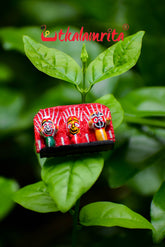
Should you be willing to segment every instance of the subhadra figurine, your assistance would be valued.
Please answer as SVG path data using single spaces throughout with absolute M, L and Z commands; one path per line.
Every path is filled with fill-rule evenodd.
M 74 105 L 60 106 L 42 109 L 38 112 L 34 118 L 34 125 L 35 139 L 36 149 L 42 158 L 43 157 L 60 156 L 70 154 L 76 154 L 86 152 L 95 152 L 108 150 L 113 148 L 115 140 L 114 132 L 112 123 L 111 114 L 109 108 L 101 104 L 97 103 L 90 104 L 84 104 Z
M 68 118 L 67 123 L 69 134 L 71 144 L 76 144 L 81 143 L 81 138 L 79 137 L 80 135 L 80 126 L 78 118 L 74 116 L 72 116 Z

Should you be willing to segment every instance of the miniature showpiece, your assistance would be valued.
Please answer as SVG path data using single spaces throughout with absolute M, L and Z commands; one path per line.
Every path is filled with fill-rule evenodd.
M 115 140 L 114 132 L 112 123 L 111 114 L 109 108 L 101 104 L 97 103 L 90 104 L 85 104 L 62 106 L 53 107 L 40 110 L 36 115 L 34 119 L 34 126 L 36 149 L 42 158 L 43 157 L 60 156 L 66 154 L 75 154 L 85 152 L 89 152 L 102 151 L 112 149 L 114 144 Z

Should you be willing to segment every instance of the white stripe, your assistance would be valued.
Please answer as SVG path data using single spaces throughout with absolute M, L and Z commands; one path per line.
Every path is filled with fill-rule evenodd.
M 105 139 L 105 138 L 104 134 L 103 129 L 99 130 L 101 131 L 101 134 L 104 141 Z
M 104 114 L 106 118 L 106 116 L 107 108 L 106 110 L 105 108 L 105 113 Z
M 44 114 L 46 118 L 47 116 L 45 109 L 44 108 Z
M 68 118 L 70 116 L 69 112 L 66 108 L 66 111 L 68 115 Z
M 61 119 L 61 118 L 60 116 L 57 124 L 58 127 L 59 125 L 59 123 Z
M 56 123 L 58 115 L 59 115 L 59 109 L 58 111 L 55 119 L 55 123 Z
M 76 144 L 77 144 L 77 135 L 74 135 L 74 139 Z
M 42 141 L 38 140 L 38 145 L 40 151 L 41 149 L 41 142 Z
M 81 122 L 83 120 L 82 117 L 83 112 L 81 112 L 81 118 L 80 116 Z
M 43 118 L 44 118 L 42 113 L 41 112 L 37 113 L 41 115 L 41 122 Z
M 103 113 L 102 105 L 101 103 L 101 110 Z
M 69 108 L 71 115 L 72 117 L 73 115 L 71 109 L 72 108 Z
M 64 139 L 65 138 L 61 137 L 61 141 L 62 145 L 65 145 Z
M 90 116 L 91 114 L 87 106 L 86 107 L 87 110 L 89 114 Z
M 38 112 L 37 117 L 40 122 L 41 122 L 41 119 Z
M 40 126 L 41 126 L 41 121 L 38 117 L 37 120 L 35 117 L 34 121 Z
M 36 128 L 37 132 L 40 132 L 38 127 L 37 126 L 33 126 Z
M 55 120 L 54 117 L 55 110 L 53 108 L 52 111 L 53 109 L 52 118 L 53 122 Z
M 74 115 L 76 115 L 75 108 L 74 106 Z
M 89 142 L 89 138 L 88 134 L 85 134 L 85 136 L 87 140 L 87 142 Z
M 80 109 L 79 107 L 78 110 L 78 116 L 79 118 Z
M 88 119 L 90 118 L 84 110 L 84 113 Z
M 40 127 L 40 126 L 39 122 L 35 119 L 34 118 L 34 122 Z
M 96 103 L 96 108 L 99 113 L 98 105 Z
M 34 118 L 34 123 L 35 121 L 38 126 L 40 129 L 40 125 L 39 122 L 35 119 Z
M 95 112 L 95 111 L 93 107 L 93 105 L 91 105 L 91 107 L 93 111 L 94 114 Z
M 112 134 L 110 130 L 109 131 L 110 138 L 112 138 Z
M 65 112 L 63 112 L 65 116 L 66 120 L 68 117 Z

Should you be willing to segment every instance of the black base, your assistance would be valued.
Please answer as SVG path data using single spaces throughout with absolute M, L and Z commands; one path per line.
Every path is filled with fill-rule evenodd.
M 105 151 L 113 149 L 114 145 L 114 142 L 109 140 L 105 141 L 97 141 L 89 143 L 84 143 L 67 145 L 55 147 L 46 147 L 40 150 L 40 156 L 41 158 L 46 157 L 60 156 L 77 154 L 93 152 Z

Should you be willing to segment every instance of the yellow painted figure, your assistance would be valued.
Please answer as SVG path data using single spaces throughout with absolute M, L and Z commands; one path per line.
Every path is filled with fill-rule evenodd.
M 101 141 L 108 140 L 107 135 L 105 129 L 110 123 L 110 120 L 112 119 L 108 118 L 106 119 L 103 113 L 99 112 L 94 112 L 96 113 L 91 114 L 89 123 L 88 123 L 90 128 L 94 129 L 95 133 L 95 134 L 97 141 Z
M 70 116 L 72 117 L 69 117 L 67 121 L 67 125 L 69 133 L 69 136 L 71 140 L 71 143 L 74 144 L 80 143 L 81 141 L 79 137 L 80 130 L 80 126 L 78 118 L 74 116 Z

